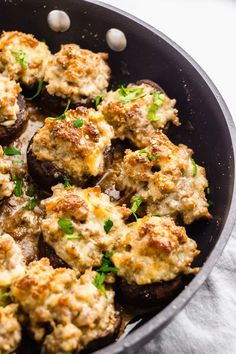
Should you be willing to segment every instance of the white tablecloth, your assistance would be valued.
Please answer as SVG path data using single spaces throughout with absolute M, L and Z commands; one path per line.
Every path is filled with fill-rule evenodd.
M 235 91 L 236 75 L 236 1 L 232 0 L 149 0 L 145 1 L 129 0 L 108 0 L 104 1 L 122 9 L 144 20 L 163 32 L 181 46 L 198 62 L 211 78 L 219 89 L 235 119 L 236 115 L 236 95 Z M 236 227 L 232 236 L 225 249 L 223 254 L 218 263 L 205 283 L 186 307 L 167 327 L 136 354 L 236 354 Z

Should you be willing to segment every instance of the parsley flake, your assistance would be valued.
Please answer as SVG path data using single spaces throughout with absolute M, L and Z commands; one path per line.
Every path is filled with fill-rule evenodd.
M 23 69 L 27 69 L 28 65 L 28 63 L 26 57 L 27 56 L 25 52 L 23 50 L 19 50 L 15 49 L 14 51 L 13 49 L 13 53 L 16 61 L 20 64 Z
M 99 96 L 96 96 L 95 101 L 95 105 L 96 111 L 98 109 L 98 105 L 99 105 L 104 95 L 98 95 Z
M 4 148 L 4 154 L 8 156 L 21 155 L 21 151 L 11 146 Z
M 138 151 L 140 155 L 141 154 L 146 155 L 146 157 L 149 158 L 147 159 L 151 161 L 159 158 L 159 156 L 157 155 L 153 155 L 149 153 L 146 149 L 142 149 Z
M 15 182 L 15 187 L 13 193 L 14 193 L 16 197 L 18 197 L 22 196 L 23 192 L 22 193 L 23 181 L 22 179 L 19 179 L 15 177 L 13 179 L 14 184 Z
M 0 291 L 0 306 L 4 307 L 8 305 L 11 301 L 11 299 L 10 292 L 5 290 L 1 290 L 3 291 Z
M 104 229 L 107 234 L 108 234 L 111 229 L 113 226 L 113 221 L 109 219 L 107 219 L 104 223 Z
M 99 290 L 103 292 L 106 297 L 106 293 L 105 289 L 104 284 L 106 277 L 107 273 L 114 272 L 112 273 L 116 273 L 118 272 L 118 268 L 114 267 L 110 258 L 112 257 L 112 253 L 105 253 L 102 259 L 101 267 L 96 270 L 97 273 L 95 279 L 93 283 Z
M 59 218 L 58 222 L 57 222 L 59 227 L 63 230 L 65 234 L 72 235 L 74 231 L 74 228 L 71 221 L 69 219 Z
M 68 99 L 67 102 L 64 112 L 60 115 L 56 117 L 52 117 L 52 119 L 57 120 L 63 119 L 66 118 L 66 113 L 68 110 L 71 103 L 71 99 Z
M 143 87 L 137 88 L 129 87 L 125 88 L 123 85 L 118 89 L 119 97 L 120 102 L 125 103 L 136 100 L 142 97 L 144 96 L 141 96 L 144 90 L 144 88 Z
M 141 204 L 142 203 L 142 199 L 138 196 L 135 196 L 133 199 L 133 201 L 130 209 L 131 209 L 132 212 L 137 222 L 137 216 L 136 214 L 137 210 Z
M 71 187 L 71 179 L 67 177 L 64 177 L 64 187 L 67 188 Z
M 193 176 L 196 176 L 197 174 L 198 168 L 196 163 L 194 159 L 192 157 L 191 160 L 193 167 Z
M 75 120 L 73 124 L 73 125 L 75 128 L 79 128 L 83 126 L 84 120 L 80 118 L 79 118 Z
M 148 117 L 149 121 L 157 121 L 161 118 L 157 115 L 156 111 L 162 106 L 165 97 L 164 94 L 159 91 L 154 91 L 153 94 L 153 102 L 149 108 L 148 113 Z
M 32 97 L 26 98 L 25 99 L 29 101 L 33 100 L 37 97 L 38 97 L 42 89 L 43 85 L 43 80 L 39 80 L 38 82 L 37 89 L 35 93 Z

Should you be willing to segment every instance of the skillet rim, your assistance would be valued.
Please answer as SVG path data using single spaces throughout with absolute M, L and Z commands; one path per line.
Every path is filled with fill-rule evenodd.
M 138 18 L 114 6 L 95 0 L 78 0 L 78 2 L 90 3 L 112 11 L 121 15 L 125 18 L 132 21 L 145 28 L 164 41 L 183 57 L 200 76 L 207 85 L 209 89 L 213 94 L 223 114 L 231 142 L 233 153 L 232 163 L 233 165 L 233 174 L 231 178 L 233 194 L 231 198 L 228 214 L 218 240 L 207 260 L 202 267 L 200 271 L 183 291 L 167 306 L 150 320 L 139 328 L 134 331 L 120 341 L 114 343 L 96 352 L 102 354 L 134 353 L 140 344 L 144 345 L 156 333 L 165 327 L 187 304 L 207 278 L 221 255 L 232 232 L 236 217 L 236 185 L 235 181 L 236 169 L 235 158 L 236 160 L 236 130 L 234 122 L 227 106 L 220 93 L 205 71 L 195 61 L 188 53 L 167 36 L 157 29 Z M 30 3 L 30 0 L 20 0 L 22 6 L 26 3 Z M 58 9 L 58 6 L 52 6 L 51 10 Z M 40 2 L 38 0 L 34 0 L 35 4 Z M 31 1 L 32 6 L 35 5 Z M 6 2 L 11 1 L 5 0 Z

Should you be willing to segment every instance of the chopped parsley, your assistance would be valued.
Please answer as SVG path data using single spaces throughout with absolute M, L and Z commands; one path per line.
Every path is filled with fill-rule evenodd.
M 208 200 L 208 205 L 209 207 L 213 205 L 213 202 L 210 200 Z
M 141 154 L 146 155 L 146 157 L 149 158 L 147 159 L 151 161 L 159 158 L 159 157 L 158 155 L 154 155 L 150 154 L 145 148 L 143 149 L 142 149 L 138 151 L 140 155 Z
M 104 95 L 98 95 L 97 97 L 96 95 L 95 102 L 95 108 L 98 109 L 98 105 L 99 105 Z
M 21 151 L 11 146 L 4 148 L 4 154 L 8 156 L 21 155 Z
M 105 253 L 102 259 L 101 267 L 96 270 L 97 273 L 95 279 L 93 283 L 100 291 L 102 291 L 105 296 L 106 296 L 106 291 L 104 285 L 107 273 L 114 272 L 112 273 L 116 273 L 118 272 L 118 268 L 114 267 L 110 258 L 112 257 L 112 253 Z
M 153 102 L 149 108 L 148 113 L 148 117 L 149 121 L 157 121 L 161 118 L 156 114 L 157 109 L 161 107 L 163 103 L 165 95 L 159 91 L 154 91 L 153 94 Z
M 66 118 L 66 113 L 68 110 L 71 103 L 71 99 L 68 99 L 67 102 L 64 112 L 60 115 L 56 117 L 52 118 L 53 119 L 58 120 Z
M 71 240 L 71 241 L 75 240 L 79 240 L 81 238 L 81 234 L 73 235 L 74 234 L 70 235 L 67 235 L 66 239 L 67 237 L 67 240 Z
M 26 98 L 25 99 L 29 101 L 33 100 L 37 97 L 38 97 L 42 89 L 43 85 L 43 80 L 39 80 L 38 82 L 37 89 L 35 93 L 32 97 Z
M 23 184 L 23 180 L 21 179 L 19 179 L 15 177 L 13 177 L 13 182 L 15 183 L 15 187 L 13 193 L 14 193 L 16 197 L 18 197 L 22 196 L 23 192 L 22 190 Z
M 13 50 L 13 53 L 16 61 L 20 64 L 23 69 L 27 69 L 28 66 L 27 57 L 26 53 L 22 50 L 18 50 L 17 49 Z
M 26 191 L 26 195 L 31 198 L 29 200 L 27 203 L 23 208 L 25 210 L 34 210 L 35 206 L 36 207 L 38 200 L 37 191 L 33 188 L 35 187 L 31 187 Z
M 76 128 L 79 128 L 83 126 L 84 120 L 80 118 L 76 119 L 74 123 L 73 122 L 73 126 Z
M 67 177 L 64 177 L 64 187 L 67 188 L 71 187 L 71 179 Z
M 4 307 L 8 305 L 11 301 L 11 299 L 10 292 L 5 290 L 1 290 L 0 293 L 0 306 L 3 306 Z
M 119 99 L 122 103 L 126 103 L 137 99 L 142 97 L 144 96 L 141 96 L 144 90 L 144 88 L 142 87 L 138 88 L 128 87 L 127 88 L 122 85 L 118 90 L 119 95 Z
M 130 208 L 136 220 L 137 220 L 137 216 L 136 214 L 137 210 L 141 204 L 142 203 L 142 199 L 138 196 L 136 196 L 132 199 L 132 203 L 131 208 Z
M 59 227 L 63 230 L 65 234 L 70 235 L 72 235 L 74 232 L 74 228 L 71 221 L 69 219 L 59 218 L 58 222 L 57 222 Z
M 191 160 L 193 167 L 193 176 L 196 176 L 197 174 L 198 168 L 196 163 L 194 159 L 192 157 Z
M 107 234 L 108 234 L 111 229 L 113 226 L 113 221 L 109 219 L 107 219 L 104 223 L 104 229 Z

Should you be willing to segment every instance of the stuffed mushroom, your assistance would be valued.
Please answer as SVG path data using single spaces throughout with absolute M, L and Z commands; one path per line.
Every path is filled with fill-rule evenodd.
M 140 148 L 145 147 L 148 143 L 150 136 L 154 133 L 156 129 L 163 129 L 170 121 L 178 126 L 180 124 L 175 106 L 176 101 L 174 99 L 170 99 L 161 89 L 161 88 L 148 80 L 138 81 L 138 84 L 130 84 L 126 87 L 122 86 L 117 90 L 108 92 L 103 98 L 101 103 L 98 107 L 99 111 L 103 113 L 108 123 L 113 126 L 116 138 L 123 140 L 127 138 L 135 145 Z
M 106 288 L 105 293 L 101 291 L 95 286 L 96 272 L 88 270 L 78 279 L 75 271 L 70 269 L 60 268 L 54 269 L 50 266 L 48 258 L 42 258 L 41 260 L 30 263 L 27 268 L 25 275 L 16 279 L 11 286 L 11 293 L 16 303 L 20 305 L 23 313 L 22 320 L 28 322 L 28 328 L 37 342 L 42 342 L 42 353 L 53 354 L 66 354 L 83 351 L 88 345 L 101 338 L 102 345 L 107 337 L 107 343 L 116 336 L 119 328 L 119 313 L 116 311 L 114 303 L 114 294 L 113 290 Z M 99 348 L 99 340 L 96 347 Z
M 49 190 L 51 186 L 57 183 L 64 182 L 65 178 L 70 179 L 74 184 L 83 185 L 89 178 L 97 176 L 104 172 L 105 164 L 105 155 L 111 144 L 111 139 L 113 136 L 113 129 L 105 120 L 101 113 L 91 108 L 79 107 L 75 110 L 68 110 L 63 117 L 54 118 L 47 118 L 43 126 L 34 136 L 28 148 L 27 156 L 28 162 L 28 168 L 31 175 L 36 182 L 45 189 Z
M 153 306 L 162 304 L 169 301 L 182 289 L 186 282 L 189 275 L 198 273 L 199 268 L 191 268 L 191 264 L 195 258 L 199 253 L 196 242 L 188 237 L 184 227 L 177 226 L 172 219 L 168 217 L 146 216 L 127 226 L 127 232 L 122 234 L 119 246 L 116 246 L 111 259 L 117 270 L 117 276 L 121 278 L 119 286 L 124 303 Z
M 23 128 L 26 121 L 25 102 L 23 97 L 20 93 L 21 89 L 20 85 L 15 81 L 8 78 L 1 74 L 0 75 L 0 142 L 2 145 L 6 145 L 12 142 L 21 132 Z
M 51 54 L 46 44 L 37 40 L 33 35 L 15 31 L 10 31 L 6 32 L 3 32 L 0 38 L 0 71 L 6 76 L 13 80 L 18 81 L 27 86 L 32 87 L 40 81 L 44 80 L 45 71 L 51 57 Z
M 65 106 L 68 99 L 76 106 L 81 105 L 89 106 L 93 103 L 98 95 L 105 93 L 109 84 L 110 74 L 110 69 L 107 63 L 108 57 L 108 53 L 95 53 L 89 50 L 80 48 L 80 46 L 76 44 L 66 44 L 61 46 L 60 51 L 54 54 L 47 68 L 45 75 L 46 86 L 42 98 L 42 104 L 45 110 L 54 113 L 59 114 L 61 107 Z

